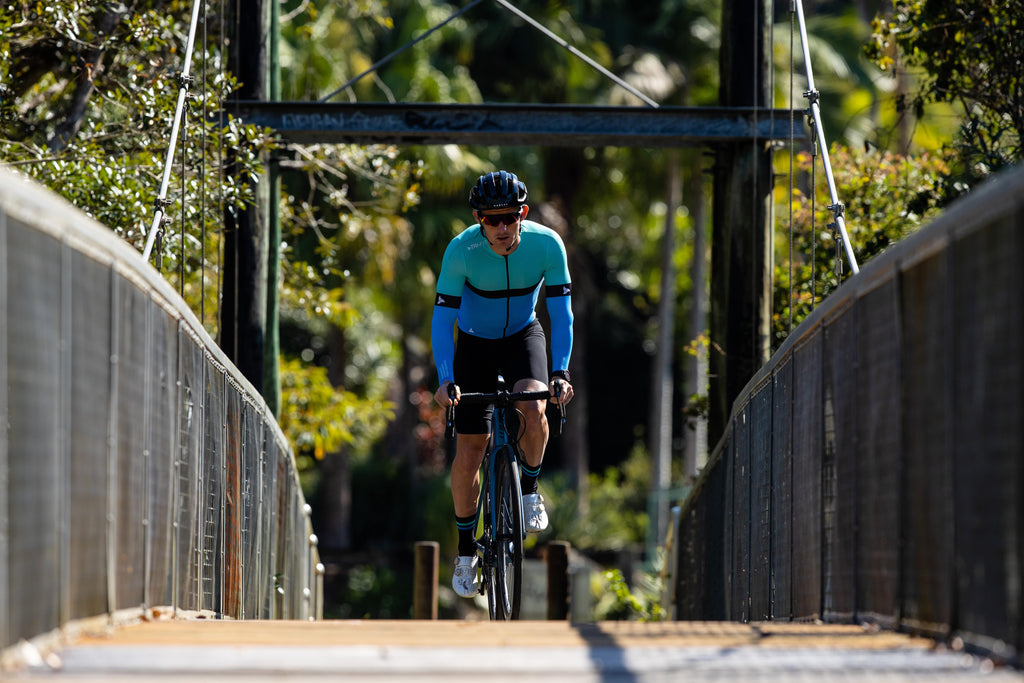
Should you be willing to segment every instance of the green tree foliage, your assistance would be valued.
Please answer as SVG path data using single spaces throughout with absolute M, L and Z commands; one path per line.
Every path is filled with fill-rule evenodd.
M 920 116 L 926 108 L 937 103 L 955 104 L 962 121 L 957 142 L 958 160 L 951 174 L 954 185 L 952 195 L 962 193 L 990 174 L 1024 159 L 1024 2 L 1017 0 L 1000 1 L 954 0 L 939 3 L 920 0 L 894 0 L 891 14 L 877 16 L 874 21 L 872 38 L 866 47 L 867 54 L 881 68 L 898 74 L 911 70 L 917 77 L 919 89 L 900 98 L 898 107 Z
M 72 0 L 43 3 L 23 1 L 6 4 L 0 15 L 0 82 L 3 94 L 0 162 L 47 185 L 141 250 L 151 229 L 174 118 L 188 28 L 185 4 L 176 2 L 84 3 Z M 222 211 L 252 204 L 251 185 L 243 181 L 262 172 L 259 154 L 272 146 L 265 132 L 224 115 L 224 104 L 237 85 L 224 69 L 218 44 L 206 45 L 196 45 L 192 74 L 195 78 L 183 117 L 182 136 L 168 185 L 164 238 L 157 262 L 197 313 L 206 306 L 215 311 L 218 237 Z M 225 147 L 236 149 L 238 164 L 231 176 L 223 162 Z
M 608 569 L 600 577 L 601 582 L 596 591 L 598 600 L 595 609 L 597 620 L 626 620 L 648 622 L 666 620 L 668 616 L 661 602 L 662 582 L 659 576 L 643 573 L 639 575 L 636 588 L 631 590 L 630 586 L 620 569 Z
M 368 329 L 386 338 L 373 312 L 354 306 L 346 288 L 355 272 L 386 285 L 394 280 L 396 266 L 408 244 L 408 228 L 402 212 L 417 201 L 414 162 L 396 160 L 396 149 L 387 146 L 279 147 L 268 133 L 232 118 L 229 101 L 238 84 L 225 68 L 224 6 L 205 4 L 191 63 L 191 83 L 175 158 L 170 169 L 162 239 L 156 245 L 154 260 L 215 337 L 223 213 L 253 205 L 253 184 L 261 179 L 268 152 L 299 172 L 301 191 L 281 197 L 285 260 L 280 291 L 282 317 L 311 331 L 304 339 L 326 339 L 325 327 L 355 328 L 335 389 L 324 371 L 312 363 L 320 349 L 315 342 L 298 349 L 307 352 L 285 360 L 282 423 L 300 458 L 341 446 L 366 453 L 389 416 L 380 375 L 394 371 L 389 346 L 359 337 Z M 98 4 L 69 0 L 41 3 L 24 0 L 5 4 L 0 12 L 0 162 L 52 188 L 142 251 L 152 225 L 179 94 L 179 73 L 183 70 L 192 3 L 177 0 Z M 344 3 L 349 12 L 374 17 L 379 3 Z M 229 148 L 235 159 L 230 168 L 224 159 Z
M 862 47 L 870 34 L 870 27 L 851 9 L 831 14 L 807 13 L 806 18 L 810 64 L 816 87 L 821 95 L 823 127 L 830 140 L 841 140 L 849 146 L 859 147 L 869 142 L 876 145 L 881 105 L 886 93 L 874 67 L 863 54 Z M 791 19 L 773 26 L 774 94 L 776 106 L 803 109 L 808 106 L 806 92 L 808 88 L 807 71 L 801 39 L 794 14 Z
M 540 540 L 555 538 L 568 541 L 575 547 L 590 551 L 617 551 L 630 548 L 643 543 L 647 524 L 646 499 L 651 483 L 650 458 L 643 448 L 637 446 L 621 465 L 607 467 L 603 472 L 590 473 L 590 504 L 586 515 L 579 516 L 576 497 L 579 493 L 568 487 L 564 476 L 545 476 L 541 483 L 542 493 L 546 494 L 551 527 L 541 535 Z
M 295 450 L 298 468 L 305 478 L 326 455 L 347 447 L 359 452 L 368 452 L 370 446 L 378 438 L 388 420 L 392 417 L 391 404 L 378 398 L 367 406 L 367 400 L 351 392 L 334 388 L 328 378 L 326 368 L 314 365 L 310 366 L 297 359 L 284 358 L 281 363 L 282 405 L 279 421 L 281 428 L 290 438 Z
M 943 204 L 943 179 L 949 171 L 948 161 L 943 155 L 924 154 L 911 157 L 877 150 L 866 151 L 836 145 L 830 154 L 838 194 L 845 205 L 846 228 L 859 263 L 863 264 L 890 246 L 918 229 L 939 213 Z M 788 335 L 792 326 L 796 326 L 850 274 L 849 265 L 827 201 L 813 201 L 797 186 L 790 199 L 788 187 L 776 189 L 776 254 L 773 306 L 773 347 L 777 347 Z M 828 197 L 825 176 L 820 170 L 820 160 L 806 153 L 796 155 L 795 166 L 798 177 L 809 180 L 813 175 L 816 185 L 813 191 L 816 197 Z M 818 172 L 811 174 L 816 163 Z M 793 213 L 790 226 L 789 208 Z
M 647 376 L 659 291 L 668 163 L 681 164 L 686 191 L 676 215 L 679 325 L 685 320 L 695 287 L 688 275 L 697 225 L 687 209 L 700 204 L 698 179 L 705 167 L 698 149 L 672 162 L 663 150 L 612 148 L 558 150 L 450 146 L 400 149 L 389 145 L 285 145 L 231 117 L 229 103 L 237 84 L 225 69 L 221 6 L 210 4 L 197 41 L 191 93 L 169 186 L 169 217 L 157 263 L 215 334 L 222 212 L 252 204 L 252 184 L 271 158 L 283 171 L 281 316 L 283 325 L 282 422 L 299 455 L 307 488 L 332 452 L 353 456 L 350 473 L 367 485 L 355 496 L 360 519 L 379 514 L 378 488 L 402 491 L 401 517 L 358 532 L 367 543 L 414 532 L 420 519 L 431 537 L 454 543 L 448 510 L 441 418 L 432 400 L 429 325 L 434 278 L 445 243 L 471 221 L 465 202 L 471 180 L 494 167 L 513 168 L 527 180 L 538 217 L 544 203 L 561 218 L 589 285 L 589 324 L 577 330 L 577 344 L 588 344 L 590 373 L 634 398 L 625 406 L 591 400 L 593 440 L 589 511 L 579 516 L 575 490 L 549 466 L 542 484 L 551 493 L 552 527 L 578 547 L 612 551 L 643 541 L 651 466 L 641 447 L 647 416 Z M 126 3 L 12 0 L 0 8 L 0 161 L 51 186 L 140 248 L 149 229 L 174 112 L 190 7 L 184 0 L 133 0 Z M 394 53 L 467 5 L 436 0 L 289 0 L 281 5 L 282 100 L 634 104 L 637 99 L 498 4 L 482 3 L 408 49 Z M 830 138 L 851 145 L 833 150 L 832 161 L 858 258 L 863 262 L 932 215 L 939 203 L 938 178 L 949 170 L 945 156 L 904 157 L 863 147 L 885 148 L 886 98 L 900 90 L 874 78 L 858 47 L 871 33 L 850 11 L 809 18 L 815 73 Z M 528 5 L 531 16 L 650 97 L 669 105 L 717 105 L 720 0 L 560 0 Z M 901 2 L 892 21 L 874 26 L 878 54 L 900 45 L 904 61 L 937 75 L 917 97 L 900 101 L 918 110 L 927 102 L 961 102 L 979 115 L 966 139 L 986 153 L 1000 145 L 990 170 L 1019 142 L 1020 80 L 1001 66 L 1018 61 L 1020 0 L 1005 5 L 952 3 L 966 14 L 948 29 L 933 3 Z M 789 331 L 791 262 L 794 324 L 839 283 L 821 170 L 809 189 L 812 158 L 800 156 L 795 198 L 778 184 L 775 312 L 776 343 Z M 805 87 L 798 60 L 793 94 L 789 94 L 788 25 L 774 30 L 776 104 L 786 107 Z M 374 612 L 365 594 L 393 589 L 393 577 L 358 566 L 348 580 L 352 616 Z M 222 160 L 229 147 L 243 162 L 232 176 Z M 929 63 L 945 35 L 958 46 Z M 341 86 L 388 56 L 380 68 L 341 91 Z M 954 97 L 954 87 L 966 74 L 975 90 Z M 790 257 L 788 209 L 792 200 L 794 251 Z M 424 479 L 394 482 L 417 466 Z M 394 410 L 396 432 L 380 439 Z M 681 347 L 699 333 L 678 331 Z M 958 55 L 970 69 L 954 69 Z
M 912 74 L 902 70 L 895 78 L 887 79 L 877 68 L 892 70 L 905 34 L 926 30 L 912 18 L 925 11 L 922 3 L 897 3 L 897 14 L 892 21 L 876 18 L 871 27 L 850 10 L 841 14 L 808 17 L 809 45 L 816 82 L 822 93 L 821 106 L 833 172 L 839 200 L 844 204 L 845 225 L 860 266 L 934 217 L 958 191 L 949 189 L 961 163 L 950 145 L 958 120 L 947 100 L 928 95 L 930 78 L 923 68 L 930 58 L 916 46 L 913 58 L 903 63 L 917 65 Z M 777 347 L 797 324 L 852 272 L 835 229 L 821 156 L 795 150 L 792 196 L 789 183 L 777 182 L 775 192 L 775 268 L 773 304 L 773 347 Z M 780 85 L 789 88 L 789 75 L 784 75 L 780 53 L 789 54 L 787 29 L 775 26 L 776 98 L 787 102 L 793 96 L 779 98 Z M 794 94 L 806 88 L 798 36 L 795 42 Z M 777 178 L 790 178 L 789 151 L 776 155 Z

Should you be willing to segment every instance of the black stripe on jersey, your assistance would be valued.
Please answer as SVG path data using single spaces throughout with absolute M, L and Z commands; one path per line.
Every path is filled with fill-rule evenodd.
M 438 292 L 435 299 L 435 306 L 454 308 L 458 309 L 461 304 L 461 296 L 446 295 Z
M 563 284 L 546 286 L 545 293 L 547 297 L 569 296 L 571 293 L 571 283 L 567 283 Z
M 466 286 L 474 293 L 482 297 L 492 299 L 498 299 L 530 295 L 540 286 L 540 282 L 530 287 L 515 289 L 491 290 L 485 290 L 475 287 L 467 281 Z

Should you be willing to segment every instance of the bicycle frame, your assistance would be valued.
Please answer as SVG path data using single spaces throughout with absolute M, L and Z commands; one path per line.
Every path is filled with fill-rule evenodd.
M 509 418 L 517 414 L 516 402 L 551 398 L 548 391 L 512 392 L 505 390 L 503 380 L 499 377 L 498 390 L 492 393 L 462 393 L 461 400 L 470 403 L 487 403 L 493 406 L 490 441 L 481 467 L 482 477 L 477 516 L 483 520 L 482 534 L 476 540 L 482 560 L 481 567 L 483 578 L 480 589 L 487 595 L 489 616 L 493 620 L 516 620 L 519 616 L 521 601 L 523 542 L 525 534 L 519 472 L 519 430 L 514 434 L 509 434 Z M 454 406 L 449 409 L 447 434 L 454 431 Z
M 489 616 L 493 620 L 516 620 L 519 616 L 521 601 L 523 542 L 525 536 L 518 464 L 514 449 L 508 443 L 491 450 L 485 457 L 483 490 L 478 505 L 478 515 L 484 519 L 482 534 L 476 541 L 483 558 L 481 567 L 484 577 L 483 587 L 487 595 Z

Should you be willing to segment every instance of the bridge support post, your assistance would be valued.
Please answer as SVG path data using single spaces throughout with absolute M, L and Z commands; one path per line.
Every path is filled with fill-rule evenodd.
M 569 587 L 568 560 L 570 544 L 564 541 L 552 541 L 546 546 L 545 560 L 547 571 L 547 620 L 567 620 L 569 612 Z
M 414 577 L 413 618 L 437 620 L 438 616 L 439 544 L 433 541 L 420 541 L 415 544 L 414 553 Z

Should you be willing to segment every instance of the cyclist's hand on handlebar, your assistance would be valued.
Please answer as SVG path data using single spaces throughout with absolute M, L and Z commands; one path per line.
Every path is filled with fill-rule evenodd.
M 563 379 L 556 377 L 550 381 L 549 387 L 553 403 L 564 405 L 570 402 L 574 395 L 573 389 L 571 384 Z
M 438 404 L 446 408 L 454 404 L 458 404 L 461 394 L 460 388 L 451 381 L 445 381 L 438 389 L 434 397 Z

